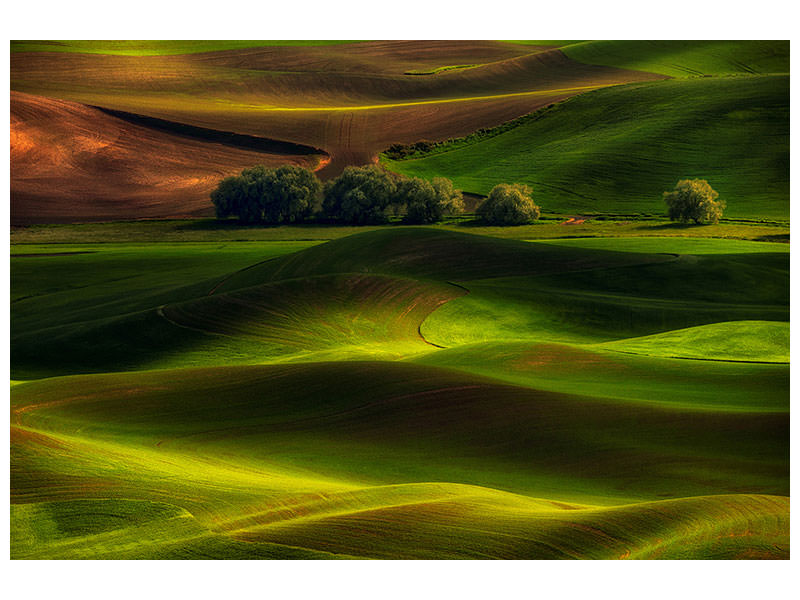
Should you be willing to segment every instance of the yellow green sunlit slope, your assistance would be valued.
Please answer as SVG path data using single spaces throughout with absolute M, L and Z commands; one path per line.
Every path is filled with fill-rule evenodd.
M 386 228 L 302 248 L 250 245 L 188 250 L 170 247 L 87 248 L 80 254 L 26 253 L 13 260 L 11 436 L 11 556 L 21 558 L 785 558 L 789 555 L 788 404 L 788 252 L 729 240 L 680 241 L 681 254 L 663 237 L 626 250 L 609 238 L 602 248 L 520 242 L 425 228 Z M 134 267 L 144 259 L 155 268 L 143 273 Z

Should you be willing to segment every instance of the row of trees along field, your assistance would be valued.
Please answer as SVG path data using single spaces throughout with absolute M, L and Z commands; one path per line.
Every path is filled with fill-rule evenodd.
M 389 174 L 376 165 L 345 168 L 341 175 L 323 185 L 313 172 L 303 167 L 286 166 L 270 169 L 260 165 L 245 169 L 238 175 L 225 178 L 210 195 L 218 218 L 235 217 L 245 223 L 262 223 L 271 225 L 300 223 L 315 217 L 343 224 L 370 225 L 387 223 L 391 215 L 404 214 L 402 221 L 409 224 L 427 224 L 439 222 L 445 217 L 462 213 L 464 209 L 462 193 L 446 178 L 423 179 Z M 497 184 L 476 211 L 476 216 L 489 225 L 519 225 L 533 222 L 540 217 L 541 209 L 533 200 L 531 187 L 521 184 Z M 672 192 L 663 193 L 670 219 L 684 222 L 717 223 L 725 206 L 705 180 L 680 180 Z
M 386 223 L 391 215 L 405 214 L 403 221 L 410 224 L 424 224 L 439 222 L 447 215 L 455 215 L 463 212 L 464 206 L 461 192 L 454 189 L 452 182 L 444 178 L 434 178 L 431 182 L 423 179 L 392 175 L 373 165 L 361 167 L 347 167 L 340 176 L 323 185 L 312 171 L 301 167 L 287 166 L 270 169 L 260 166 L 244 169 L 240 175 L 224 178 L 211 196 L 218 218 L 236 217 L 246 223 L 285 224 L 302 222 L 314 217 L 340 223 L 361 225 Z

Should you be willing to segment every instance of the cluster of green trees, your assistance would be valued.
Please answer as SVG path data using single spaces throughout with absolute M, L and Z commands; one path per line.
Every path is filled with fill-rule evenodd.
M 210 195 L 218 218 L 236 217 L 244 223 L 261 223 L 274 224 L 303 222 L 313 214 L 315 201 L 322 188 L 320 181 L 312 172 L 305 168 L 290 166 L 282 166 L 272 170 L 260 165 L 245 169 L 237 176 L 226 177 Z
M 392 175 L 375 165 L 359 167 L 347 167 L 340 176 L 323 185 L 312 171 L 298 166 L 282 166 L 271 170 L 261 165 L 245 169 L 239 175 L 225 178 L 210 195 L 218 218 L 236 217 L 244 223 L 286 224 L 299 223 L 315 217 L 343 224 L 370 225 L 387 223 L 391 215 L 404 214 L 403 223 L 426 224 L 439 222 L 446 216 L 460 214 L 464 209 L 463 197 L 448 178 L 435 178 L 430 181 L 420 178 Z M 664 193 L 669 219 L 685 222 L 718 223 L 726 204 L 705 180 L 679 180 L 673 191 Z M 531 187 L 523 184 L 498 184 L 490 192 L 487 198 L 476 210 L 477 216 L 487 224 L 503 226 L 531 223 L 540 217 L 541 209 L 533 200 Z
M 218 218 L 236 217 L 244 223 L 286 224 L 303 222 L 313 216 L 344 224 L 381 224 L 387 222 L 391 215 L 405 214 L 403 221 L 412 224 L 436 223 L 447 215 L 455 215 L 463 212 L 464 206 L 461 192 L 454 189 L 452 182 L 444 178 L 436 178 L 431 181 L 391 175 L 374 165 L 360 167 L 347 167 L 340 176 L 323 185 L 312 171 L 301 167 L 285 166 L 272 169 L 260 166 L 244 169 L 240 175 L 225 178 L 210 195 Z
M 427 224 L 439 222 L 446 216 L 461 214 L 464 209 L 463 196 L 447 178 L 434 178 L 430 181 L 420 178 L 392 175 L 375 165 L 359 167 L 347 167 L 340 176 L 323 185 L 312 171 L 296 166 L 282 166 L 274 169 L 258 166 L 245 169 L 238 175 L 225 178 L 210 195 L 218 218 L 236 217 L 244 223 L 262 223 L 271 225 L 299 223 L 315 217 L 343 224 L 370 225 L 386 223 L 392 215 L 404 214 L 402 221 L 409 224 Z M 518 184 L 500 184 L 494 188 L 477 212 L 486 223 L 496 225 L 513 225 L 531 222 L 539 217 L 540 209 L 532 200 L 530 187 Z

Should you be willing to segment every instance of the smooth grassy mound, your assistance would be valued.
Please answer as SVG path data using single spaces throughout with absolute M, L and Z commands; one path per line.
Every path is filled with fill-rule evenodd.
M 663 74 L 673 77 L 693 77 L 705 75 L 789 73 L 789 42 L 774 40 L 766 41 L 744 40 L 733 41 L 669 40 L 643 41 L 633 40 L 617 41 L 604 40 L 582 42 L 563 46 L 562 51 L 569 57 L 580 62 Z
M 387 167 L 400 173 L 428 178 L 443 176 L 453 179 L 457 187 L 470 192 L 485 194 L 497 183 L 514 182 L 530 184 L 544 212 L 572 213 L 665 214 L 662 192 L 672 189 L 679 178 L 706 178 L 727 204 L 726 217 L 769 219 L 788 219 L 788 76 L 761 76 L 757 77 L 678 80 L 613 87 L 580 95 L 509 131 L 474 144 L 424 158 L 402 161 L 383 160 Z
M 615 265 L 611 268 L 591 268 L 530 276 L 498 277 L 462 281 L 469 293 L 442 306 L 422 323 L 421 332 L 428 341 L 448 348 L 463 344 L 496 340 L 524 340 L 576 343 L 604 342 L 731 320 L 758 320 L 789 321 L 788 253 L 755 253 L 750 254 L 683 256 L 643 264 Z M 624 257 L 654 255 L 619 253 Z M 536 247 L 560 247 L 555 245 L 531 244 Z
M 174 324 L 213 334 L 251 339 L 283 348 L 282 354 L 297 353 L 325 352 L 328 359 L 349 356 L 397 358 L 431 349 L 418 332 L 422 321 L 440 305 L 465 293 L 463 289 L 451 285 L 366 274 L 349 274 L 291 279 L 165 307 L 162 314 Z
M 403 227 L 370 231 L 331 241 L 316 249 L 311 248 L 280 260 L 272 261 L 238 273 L 226 280 L 218 290 L 223 292 L 283 279 L 340 273 L 367 273 L 443 281 L 458 281 L 525 274 L 538 276 L 563 272 L 588 270 L 668 261 L 669 257 L 550 246 L 431 228 Z
M 617 351 L 656 356 L 710 360 L 720 360 L 785 363 L 789 362 L 789 322 L 755 321 L 732 321 L 672 331 L 644 337 L 627 339 L 603 344 L 604 348 Z
M 418 332 L 424 319 L 441 304 L 464 293 L 464 289 L 444 283 L 362 274 L 297 278 L 247 288 L 230 293 L 208 294 L 209 285 L 171 291 L 178 301 L 146 310 L 76 322 L 20 333 L 14 337 L 14 371 L 20 379 L 78 373 L 233 364 L 256 364 L 275 361 L 368 358 L 398 359 L 433 349 Z M 193 294 L 196 299 L 180 301 Z
M 434 557 L 614 557 L 656 550 L 700 556 L 760 551 L 771 543 L 775 555 L 786 554 L 786 499 L 739 494 L 786 494 L 788 419 L 785 413 L 730 412 L 636 405 L 510 386 L 482 377 L 404 363 L 317 363 L 291 365 L 181 370 L 52 379 L 15 386 L 12 395 L 12 499 L 17 535 L 15 553 L 40 557 L 163 557 L 183 546 L 218 557 L 242 557 L 239 541 L 255 542 L 252 555 L 280 555 L 284 545 L 356 556 L 411 558 Z M 737 494 L 731 497 L 653 502 L 661 499 L 710 494 Z M 713 541 L 730 532 L 737 534 L 735 544 Z M 146 502 L 146 511 L 135 511 L 130 501 Z
M 495 341 L 463 345 L 413 358 L 416 363 L 449 368 L 494 378 L 518 385 L 556 392 L 592 396 L 639 403 L 678 406 L 687 409 L 782 412 L 788 409 L 790 374 L 787 364 L 765 364 L 721 361 L 681 360 L 652 355 L 632 354 L 610 351 L 617 343 L 597 345 L 575 345 L 548 343 Z M 618 342 L 623 347 L 626 341 Z

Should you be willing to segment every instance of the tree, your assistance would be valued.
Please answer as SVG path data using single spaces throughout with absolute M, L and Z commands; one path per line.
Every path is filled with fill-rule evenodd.
M 434 178 L 431 182 L 418 178 L 404 178 L 397 186 L 397 203 L 406 206 L 406 216 L 403 222 L 417 224 L 434 223 L 440 221 L 444 215 L 457 214 L 464 211 L 462 193 L 454 189 L 451 181 L 444 178 Z
M 240 175 L 225 178 L 211 194 L 218 219 L 236 215 L 242 222 L 249 223 L 264 222 L 270 224 L 293 223 L 302 221 L 312 215 L 315 202 L 321 191 L 322 186 L 315 174 L 307 169 L 295 166 L 282 166 L 275 169 L 269 169 L 261 164 L 243 170 Z
M 692 180 L 679 180 L 672 192 L 664 192 L 663 196 L 668 208 L 668 215 L 671 220 L 677 220 L 683 222 L 688 222 L 692 221 L 696 224 L 707 223 L 718 223 L 726 205 L 723 200 L 718 200 L 718 193 L 712 189 L 706 180 L 694 179 Z
M 327 183 L 324 191 L 323 214 L 340 222 L 360 225 L 367 224 L 380 224 L 388 221 L 388 208 L 396 200 L 397 186 L 391 177 L 375 164 L 361 167 L 346 167 L 339 177 Z
M 322 190 L 322 184 L 313 172 L 304 168 L 292 166 L 282 166 L 269 173 L 267 177 L 264 211 L 264 219 L 269 223 L 291 223 L 300 222 L 310 217 L 313 213 L 316 200 Z
M 442 211 L 443 215 L 455 215 L 463 213 L 464 209 L 464 204 L 462 192 L 455 189 L 451 180 L 444 178 L 437 177 L 432 179 L 432 184 L 437 195 L 437 199 Z
M 478 207 L 476 214 L 489 224 L 496 225 L 519 225 L 528 223 L 539 218 L 540 214 L 540 208 L 534 202 L 531 195 L 532 191 L 529 186 L 522 184 L 498 184 L 491 190 L 487 199 Z
M 211 194 L 211 200 L 215 207 L 216 215 L 218 219 L 235 216 L 244 222 L 254 222 L 258 217 L 258 203 L 251 199 L 248 182 L 241 176 L 230 176 L 223 179 Z

